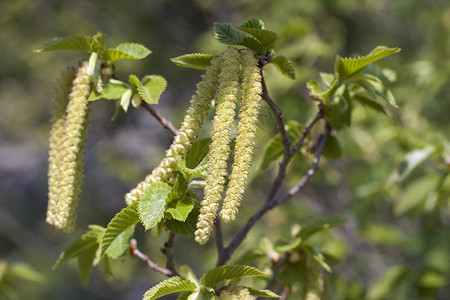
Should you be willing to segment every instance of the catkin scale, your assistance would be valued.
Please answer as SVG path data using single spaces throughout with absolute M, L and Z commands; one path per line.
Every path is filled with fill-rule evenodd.
M 183 157 L 186 155 L 197 136 L 197 132 L 203 124 L 208 114 L 211 104 L 212 99 L 214 99 L 218 84 L 218 76 L 220 69 L 219 59 L 213 58 L 210 65 L 206 68 L 206 72 L 202 77 L 202 81 L 197 85 L 197 89 L 191 100 L 191 104 L 183 121 L 180 129 L 172 144 L 166 153 L 166 157 L 160 162 L 159 166 L 154 169 L 151 174 L 147 175 L 144 181 L 141 182 L 125 196 L 125 202 L 129 205 L 138 200 L 139 198 L 152 183 L 162 181 L 173 183 L 176 166 L 176 157 L 179 155 Z
M 239 113 L 239 117 L 234 154 L 234 161 L 222 209 L 220 213 L 222 220 L 229 222 L 235 219 L 245 188 L 254 150 L 254 142 L 256 135 L 257 124 L 262 92 L 261 77 L 257 63 L 252 51 L 248 50 L 242 50 L 240 58 L 242 66 L 242 90 L 241 107 Z
M 203 244 L 209 240 L 210 234 L 217 214 L 218 206 L 225 181 L 227 161 L 229 155 L 231 138 L 229 129 L 233 127 L 235 112 L 235 106 L 239 89 L 239 74 L 240 68 L 239 59 L 239 51 L 232 47 L 228 47 L 223 53 L 221 57 L 221 71 L 219 75 L 219 84 L 217 92 L 216 114 L 213 121 L 212 141 L 210 145 L 210 150 L 208 162 L 208 173 L 204 193 L 204 197 L 200 204 L 204 207 L 208 207 L 208 214 L 201 211 L 198 217 L 197 229 L 195 232 L 195 239 L 198 243 Z

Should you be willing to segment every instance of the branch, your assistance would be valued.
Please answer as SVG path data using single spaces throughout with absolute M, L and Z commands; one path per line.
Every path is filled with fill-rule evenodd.
M 141 252 L 137 247 L 137 241 L 133 238 L 130 242 L 130 253 L 137 257 L 146 263 L 149 268 L 153 270 L 161 273 L 169 277 L 172 277 L 178 275 L 170 270 L 162 267 L 153 262 L 150 258 Z
M 224 259 L 225 255 L 225 251 L 223 243 L 223 237 L 221 227 L 220 217 L 216 217 L 215 226 L 215 234 L 216 246 L 218 254 L 218 261 L 220 261 Z
M 173 258 L 174 260 L 173 254 L 169 251 L 171 250 L 173 246 L 173 242 L 175 237 L 175 235 L 173 232 L 169 232 L 169 236 L 168 241 L 164 244 L 164 248 L 161 249 L 161 251 L 166 257 L 166 268 L 172 272 L 173 274 L 178 275 L 178 274 L 175 268 L 174 262 Z
M 178 133 L 178 129 L 167 119 L 163 117 L 157 112 L 149 105 L 145 102 L 143 102 L 142 101 L 141 106 L 151 114 L 162 126 L 163 127 L 169 130 L 173 135 L 177 135 Z
M 312 164 L 310 168 L 297 185 L 292 188 L 286 193 L 277 198 L 274 197 L 280 187 L 282 179 L 286 175 L 285 170 L 292 156 L 284 157 L 283 160 L 280 164 L 280 168 L 279 173 L 272 186 L 272 189 L 261 208 L 252 215 L 244 226 L 234 237 L 224 252 L 224 254 L 218 261 L 217 265 L 219 266 L 225 264 L 232 254 L 245 238 L 248 233 L 253 226 L 266 212 L 290 198 L 297 194 L 305 185 L 318 169 L 320 158 L 327 140 L 331 132 L 331 126 L 326 122 L 325 131 L 319 138 Z M 313 126 L 308 126 L 305 130 L 312 127 Z M 315 124 L 316 117 L 312 122 Z

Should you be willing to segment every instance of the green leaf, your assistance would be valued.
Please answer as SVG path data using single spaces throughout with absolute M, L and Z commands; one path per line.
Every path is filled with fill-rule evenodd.
M 238 28 L 242 29 L 247 28 L 261 29 L 265 29 L 264 26 L 264 24 L 262 20 L 254 18 L 251 18 Z
M 161 182 L 156 182 L 151 184 L 144 193 L 144 195 L 140 197 L 140 201 L 138 201 L 138 209 L 140 218 L 146 230 L 147 230 L 155 226 L 163 219 L 166 206 L 166 202 L 170 193 L 172 188 L 168 184 Z
M 183 222 L 175 220 L 168 220 L 168 218 L 165 222 L 167 229 L 176 234 L 177 234 L 189 237 L 189 236 L 193 236 L 197 228 L 196 229 L 196 224 L 198 220 L 199 208 L 199 207 L 194 206 L 193 210 L 191 211 L 185 221 Z
M 205 71 L 207 66 L 209 66 L 213 57 L 213 55 L 211 54 L 199 53 L 195 53 L 191 54 L 188 54 L 176 57 L 171 59 L 172 62 L 179 66 L 189 68 Z
M 139 215 L 137 209 L 138 202 L 136 202 L 131 205 L 127 207 L 122 209 L 119 213 L 114 216 L 107 226 L 103 239 L 101 243 L 101 255 L 102 257 L 111 245 L 120 235 L 138 222 L 139 222 Z
M 265 276 L 269 275 L 255 268 L 249 266 L 237 265 L 224 265 L 208 271 L 204 274 L 200 280 L 201 284 L 207 287 L 212 287 L 216 284 L 226 280 L 237 279 L 243 277 Z
M 330 159 L 335 160 L 339 159 L 342 155 L 342 150 L 339 141 L 336 137 L 329 135 L 324 148 L 324 149 L 322 153 L 324 157 L 326 157 Z
M 401 181 L 405 178 L 416 168 L 421 164 L 429 157 L 433 154 L 435 150 L 435 146 L 427 146 L 426 148 L 414 150 L 406 154 L 403 160 L 398 168 L 396 173 L 395 173 L 393 178 L 395 182 Z
M 209 151 L 209 146 L 211 142 L 211 138 L 203 138 L 205 139 L 201 139 L 194 142 L 188 154 L 186 155 L 185 162 L 187 168 L 192 169 L 196 168 L 203 160 L 205 158 Z
M 165 280 L 157 285 L 148 290 L 143 296 L 143 300 L 152 300 L 157 299 L 163 296 L 174 293 L 184 291 L 195 291 L 197 287 L 194 283 L 187 279 L 183 279 L 179 276 L 175 276 Z
M 91 246 L 86 248 L 85 251 L 81 252 L 78 256 L 78 270 L 80 277 L 82 281 L 85 286 L 88 284 L 89 279 L 91 270 L 93 265 L 96 258 L 96 254 L 99 247 L 99 243 L 96 241 L 96 242 L 91 244 Z
M 112 257 L 110 258 L 116 259 L 120 257 L 127 252 L 129 248 L 129 244 L 134 232 L 134 226 L 131 226 L 117 236 L 113 241 L 108 248 L 106 252 L 107 256 Z
M 230 24 L 226 23 L 216 23 L 218 22 L 214 23 L 214 28 L 215 36 L 218 40 L 220 42 L 224 44 L 231 45 L 237 45 L 241 44 L 244 38 L 244 37 L 248 36 L 247 34 L 243 33 L 243 32 L 233 28 Z
M 280 296 L 271 291 L 266 289 L 262 290 L 252 288 L 248 287 L 246 287 L 249 291 L 252 296 L 259 297 L 277 298 L 280 298 Z
M 44 274 L 36 271 L 32 267 L 27 264 L 23 263 L 15 263 L 10 266 L 7 267 L 7 271 L 3 269 L 4 266 L 0 266 L 0 283 L 2 282 L 4 278 L 8 276 L 15 277 L 24 280 L 31 281 L 39 283 L 44 283 L 46 279 Z M 8 272 L 7 276 L 5 276 L 4 272 Z M 0 264 L 4 263 L 4 261 L 0 261 Z
M 64 38 L 55 38 L 46 43 L 45 45 L 38 49 L 33 51 L 38 52 L 42 52 L 60 50 L 69 50 L 82 51 L 90 53 L 92 51 L 91 48 L 92 38 L 88 36 L 72 36 Z
M 131 100 L 133 93 L 131 89 L 127 89 L 122 95 L 120 99 L 120 105 L 125 112 L 127 112 L 129 106 L 131 102 Z
M 368 55 L 360 57 L 348 58 L 343 58 L 337 57 L 337 61 L 336 66 L 335 73 L 338 73 L 340 78 L 345 79 L 349 77 L 363 68 L 369 64 L 373 62 L 400 51 L 400 48 L 388 48 L 384 46 L 378 46 L 372 50 Z
M 187 196 L 177 201 L 176 202 L 174 207 L 170 207 L 166 209 L 166 212 L 170 213 L 174 219 L 180 221 L 184 222 L 187 218 L 189 214 L 193 209 L 194 205 L 191 198 Z M 169 203 L 173 205 L 173 202 Z
M 356 101 L 363 105 L 372 109 L 379 112 L 386 114 L 386 112 L 383 106 L 377 102 L 376 101 L 375 99 L 364 93 L 358 93 L 351 95 L 351 98 Z
M 284 75 L 292 79 L 295 79 L 295 71 L 294 67 L 292 63 L 286 56 L 280 55 L 279 56 L 275 56 L 270 62 L 271 63 Z
M 90 47 L 92 52 L 103 53 L 105 46 L 106 42 L 106 38 L 105 34 L 99 32 L 92 37 L 91 47 Z
M 394 211 L 396 215 L 402 215 L 411 210 L 417 207 L 422 207 L 430 194 L 437 189 L 438 184 L 440 178 L 436 176 L 430 176 L 426 177 L 423 177 L 413 181 L 404 189 L 403 194 L 399 201 L 396 205 Z
M 146 57 L 152 53 L 149 49 L 142 45 L 137 43 L 122 43 L 117 46 L 118 47 L 107 49 L 104 54 L 103 57 L 105 61 L 114 62 L 120 59 L 142 59 Z
M 98 237 L 104 234 L 104 228 L 100 226 L 95 226 L 91 225 L 89 230 L 62 252 L 53 267 L 53 270 L 59 266 L 70 259 L 78 257 L 86 252 L 91 252 L 93 247 L 98 248 Z
M 101 93 L 98 93 L 98 92 L 94 90 L 91 94 L 89 98 L 90 101 L 101 99 L 113 100 L 121 98 L 124 93 L 129 89 L 129 86 L 125 83 L 121 81 L 113 79 L 110 79 L 108 83 L 107 84 L 103 86 L 103 89 Z
M 284 152 L 284 148 L 282 142 L 282 138 L 280 133 L 278 133 L 270 139 L 265 148 L 264 153 L 264 157 L 261 164 L 260 168 L 263 169 L 267 168 L 269 165 L 275 162 L 282 156 Z M 300 137 L 304 128 L 303 124 L 291 120 L 287 122 L 286 126 L 286 130 L 289 137 L 292 143 L 295 143 Z
M 178 297 L 177 300 L 188 300 L 188 297 L 193 293 L 190 291 L 186 291 L 182 292 Z
M 303 242 L 313 235 L 319 232 L 330 229 L 343 226 L 346 222 L 346 219 L 337 217 L 332 217 L 334 218 L 329 218 L 313 222 L 302 227 L 298 233 L 297 233 L 296 237 L 301 238 Z
M 246 28 L 244 27 L 239 29 L 251 35 L 259 41 L 264 51 L 266 53 L 269 49 L 273 49 L 276 45 L 278 37 L 276 33 L 272 31 L 264 29 Z M 267 54 L 265 53 L 260 53 L 263 54 Z
M 142 78 L 142 82 L 144 90 L 141 91 L 141 88 L 138 89 L 139 94 L 142 98 L 145 101 L 150 104 L 157 104 L 162 93 L 165 89 L 167 85 L 167 82 L 164 77 L 157 75 L 147 75 Z M 142 96 L 145 95 L 149 95 L 149 99 L 147 100 Z
M 317 98 L 322 99 L 325 101 L 328 99 L 329 95 L 333 93 L 336 89 L 338 87 L 339 77 L 334 75 L 325 73 L 321 73 L 321 77 L 323 82 L 324 82 L 326 90 L 322 90 L 319 83 L 315 80 L 311 80 L 307 82 L 307 87 L 310 91 L 312 95 L 316 96 Z

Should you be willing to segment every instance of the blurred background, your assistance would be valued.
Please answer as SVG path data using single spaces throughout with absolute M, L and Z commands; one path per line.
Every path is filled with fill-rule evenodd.
M 267 28 L 279 33 L 279 44 L 275 51 L 290 58 L 296 67 L 296 80 L 287 79 L 271 68 L 267 68 L 268 88 L 274 100 L 285 113 L 285 119 L 307 122 L 314 112 L 305 87 L 306 81 L 318 78 L 319 72 L 332 72 L 335 56 L 364 55 L 378 45 L 403 48 L 401 53 L 380 61 L 379 65 L 396 71 L 398 80 L 390 85 L 399 106 L 390 117 L 359 107 L 354 110 L 352 127 L 337 133 L 344 154 L 337 161 L 323 159 L 320 170 L 300 196 L 269 213 L 243 244 L 241 251 L 257 243 L 264 236 L 275 239 L 288 233 L 292 224 L 302 224 L 312 219 L 339 216 L 347 218 L 346 225 L 323 236 L 317 243 L 336 258 L 332 273 L 326 275 L 328 299 L 450 299 L 450 178 L 450 121 L 450 3 L 445 0 L 335 0 L 222 1 L 208 0 L 135 0 L 121 1 L 1 0 L 0 5 L 0 254 L 0 299 L 140 299 L 145 291 L 165 277 L 146 268 L 143 262 L 133 258 L 113 262 L 114 280 L 107 281 L 99 267 L 94 270 L 89 283 L 85 288 L 78 277 L 75 264 L 66 264 L 53 271 L 52 266 L 60 252 L 84 232 L 89 224 L 105 225 L 125 205 L 123 197 L 163 158 L 165 147 L 171 144 L 171 134 L 160 126 L 145 110 L 130 110 L 113 121 L 114 102 L 98 101 L 94 103 L 86 155 L 85 174 L 76 232 L 68 236 L 46 224 L 48 135 L 53 84 L 65 67 L 88 57 L 82 53 L 54 52 L 37 54 L 32 52 L 51 38 L 73 35 L 92 35 L 99 31 L 105 33 L 110 47 L 122 42 L 139 42 L 154 52 L 143 61 L 122 61 L 116 67 L 119 78 L 126 79 L 131 72 L 139 77 L 149 74 L 158 74 L 167 78 L 168 86 L 155 109 L 178 127 L 200 76 L 199 72 L 175 66 L 169 58 L 192 52 L 220 53 L 224 46 L 215 41 L 212 31 L 213 22 L 227 22 L 238 26 L 250 18 L 262 18 Z M 213 245 L 198 248 L 191 238 L 176 238 L 174 248 L 176 264 L 190 264 L 198 275 L 213 266 L 216 258 Z M 273 170 L 255 176 L 237 222 L 224 228 L 227 239 L 258 206 L 273 175 Z M 141 250 L 157 262 L 165 263 L 159 250 L 166 239 L 164 235 L 158 239 L 138 228 L 137 237 Z M 276 123 L 268 111 L 263 115 L 257 150 L 261 153 L 266 142 L 275 132 Z M 288 183 L 293 185 L 304 172 L 305 166 L 292 167 Z

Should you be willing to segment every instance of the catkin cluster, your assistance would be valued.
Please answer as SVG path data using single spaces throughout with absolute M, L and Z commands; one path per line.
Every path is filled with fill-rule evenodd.
M 47 222 L 58 228 L 69 232 L 73 230 L 75 223 L 78 198 L 82 181 L 84 151 L 88 127 L 90 106 L 88 100 L 91 90 L 91 79 L 87 72 L 88 64 L 84 62 L 78 69 L 70 68 L 64 72 L 56 86 L 54 97 L 53 116 L 49 144 L 49 164 L 48 179 L 49 197 L 47 215 Z
M 252 296 L 247 288 L 240 286 L 228 286 L 228 287 L 221 291 L 218 297 L 215 298 L 218 300 L 252 300 L 257 299 L 253 296 Z

